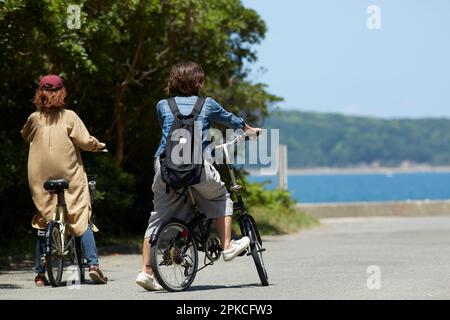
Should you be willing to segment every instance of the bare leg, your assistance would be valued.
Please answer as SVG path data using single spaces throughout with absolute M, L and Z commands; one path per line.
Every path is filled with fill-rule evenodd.
M 217 231 L 219 235 L 220 240 L 223 247 L 223 250 L 227 250 L 230 248 L 231 234 L 231 227 L 232 217 L 230 216 L 224 216 L 226 217 L 216 218 L 215 221 L 215 226 Z
M 153 275 L 153 271 L 151 265 L 151 245 L 149 239 L 150 238 L 145 238 L 143 244 L 143 263 L 142 272 L 146 273 L 150 275 Z

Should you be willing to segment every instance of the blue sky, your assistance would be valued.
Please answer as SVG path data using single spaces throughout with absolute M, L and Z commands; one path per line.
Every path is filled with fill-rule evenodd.
M 244 5 L 256 10 L 267 23 L 268 31 L 265 40 L 256 48 L 259 59 L 253 67 L 252 79 L 269 84 L 269 91 L 286 98 L 279 106 L 285 109 L 293 109 L 386 117 L 450 117 L 450 0 L 339 0 L 243 0 Z M 369 5 L 377 5 L 381 11 L 381 30 L 369 30 L 365 24 L 370 15 L 365 12 Z M 265 73 L 258 72 L 259 67 L 267 68 Z

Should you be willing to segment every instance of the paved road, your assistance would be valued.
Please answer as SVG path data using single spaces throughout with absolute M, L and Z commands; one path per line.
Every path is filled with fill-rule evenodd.
M 33 274 L 28 270 L 19 271 L 0 274 L 0 299 L 153 299 L 421 299 L 450 299 L 450 217 L 379 218 L 346 218 L 322 220 L 322 226 L 312 230 L 303 231 L 294 235 L 267 238 L 265 243 L 267 248 L 266 261 L 272 284 L 268 287 L 260 287 L 251 257 L 241 257 L 230 263 L 220 262 L 199 273 L 190 290 L 182 293 L 146 292 L 135 285 L 134 280 L 140 265 L 140 255 L 119 255 L 102 257 L 102 263 L 105 271 L 111 280 L 107 286 L 96 286 L 89 283 L 83 284 L 80 289 L 70 290 L 66 287 L 54 288 L 35 288 L 33 282 Z M 367 278 L 375 279 L 376 274 L 367 274 L 367 268 L 372 265 L 378 266 L 380 271 L 380 289 L 368 290 L 367 285 Z

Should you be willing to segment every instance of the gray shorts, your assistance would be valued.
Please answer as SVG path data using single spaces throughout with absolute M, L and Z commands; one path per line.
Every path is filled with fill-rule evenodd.
M 154 211 L 151 212 L 144 238 L 150 238 L 157 227 L 171 219 L 176 218 L 185 221 L 189 221 L 193 216 L 191 208 L 191 202 L 187 194 L 181 196 L 172 189 L 166 192 L 166 185 L 161 176 L 159 159 L 155 158 L 155 174 L 152 189 L 154 196 Z M 193 194 L 201 212 L 211 219 L 227 216 L 233 215 L 233 203 L 227 190 L 224 183 L 221 181 L 220 174 L 211 163 L 205 160 L 200 182 L 192 187 Z

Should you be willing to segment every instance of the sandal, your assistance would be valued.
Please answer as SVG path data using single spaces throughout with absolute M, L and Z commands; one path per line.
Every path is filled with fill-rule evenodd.
M 98 266 L 89 266 L 89 275 L 95 284 L 106 284 L 108 280 L 108 278 L 104 276 L 102 272 Z

